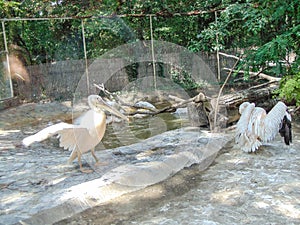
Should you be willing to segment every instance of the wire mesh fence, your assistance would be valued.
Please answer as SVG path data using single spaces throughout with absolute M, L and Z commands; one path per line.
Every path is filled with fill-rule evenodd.
M 1 57 L 1 77 L 0 98 L 12 97 L 8 90 L 14 91 L 14 95 L 27 100 L 48 98 L 59 100 L 71 99 L 84 79 L 87 93 L 96 91 L 91 84 L 101 82 L 111 91 L 119 91 L 131 82 L 143 77 L 150 77 L 155 84 L 157 77 L 161 77 L 169 79 L 186 89 L 194 89 L 202 85 L 206 82 L 214 83 L 218 72 L 218 65 L 216 53 L 206 54 L 190 40 L 190 36 L 197 36 L 203 28 L 201 22 L 202 15 L 187 16 L 160 17 L 150 15 L 141 17 L 121 16 L 93 18 L 18 19 L 2 20 L 3 30 L 0 37 L 3 41 L 0 45 Z M 233 65 L 235 60 L 229 60 L 221 57 L 220 65 Z M 13 85 L 9 87 L 10 77 Z M 10 69 L 6 66 L 10 64 Z

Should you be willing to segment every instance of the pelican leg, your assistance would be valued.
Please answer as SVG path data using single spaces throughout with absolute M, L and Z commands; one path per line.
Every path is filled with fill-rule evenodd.
M 92 148 L 91 151 L 91 153 L 94 158 L 97 164 L 99 161 L 99 160 L 95 154 L 95 148 Z
M 78 150 L 77 156 L 78 154 L 78 162 L 80 167 L 80 171 L 83 173 L 89 173 L 93 172 L 93 170 L 85 169 L 83 168 L 81 160 L 81 155 L 82 155 Z
M 96 162 L 95 165 L 95 167 L 102 165 L 107 165 L 107 163 L 101 163 L 95 154 L 95 148 L 92 148 L 91 151 L 91 153 L 94 158 Z

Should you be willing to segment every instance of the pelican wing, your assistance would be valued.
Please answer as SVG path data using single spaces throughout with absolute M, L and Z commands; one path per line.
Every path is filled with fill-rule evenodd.
M 42 130 L 35 134 L 30 136 L 23 139 L 23 145 L 28 146 L 35 142 L 40 142 L 52 136 L 57 135 L 58 135 L 60 143 L 60 147 L 62 147 L 71 151 L 73 151 L 76 147 L 79 148 L 83 148 L 83 151 L 86 151 L 86 148 L 88 148 L 95 143 L 99 143 L 99 141 L 97 137 L 97 135 L 92 136 L 91 137 L 90 132 L 87 128 L 62 122 L 48 127 Z
M 257 128 L 261 122 L 261 117 L 265 112 L 262 108 L 262 112 L 258 107 L 257 109 L 253 103 L 248 105 L 246 108 L 243 108 L 242 113 L 240 119 L 237 124 L 236 136 L 235 138 L 236 142 L 241 149 L 246 152 L 254 152 L 258 147 L 262 145 L 262 144 L 258 138 L 257 129 Z
M 250 119 L 253 111 L 255 107 L 255 105 L 253 104 L 249 104 L 243 111 L 239 120 L 237 124 L 236 131 L 236 138 L 235 136 L 236 143 L 239 143 L 247 141 L 247 133 L 249 122 Z
M 101 140 L 103 136 L 104 135 L 99 135 L 98 131 L 96 129 L 92 130 L 90 130 L 86 128 L 78 126 L 73 126 L 75 127 L 64 129 L 56 133 L 59 135 L 60 147 L 63 147 L 64 149 L 68 149 L 71 151 L 75 149 L 75 148 L 79 150 L 83 153 L 89 150 L 97 145 Z
M 59 146 L 69 150 L 71 151 L 75 149 L 76 147 L 81 148 L 84 142 L 87 146 L 89 145 L 85 143 L 91 141 L 90 140 L 90 135 L 88 129 L 73 125 L 73 127 L 67 128 L 64 129 L 57 132 L 59 139 L 60 143 Z
M 24 144 L 22 145 L 28 146 L 35 142 L 39 142 L 44 140 L 54 135 L 55 135 L 60 131 L 67 128 L 71 128 L 75 125 L 73 125 L 66 123 L 62 123 L 64 122 L 60 123 L 47 127 L 35 134 L 27 137 L 23 139 L 22 143 Z
M 289 115 L 287 112 L 287 106 L 282 102 L 278 102 L 267 115 L 264 120 L 263 123 L 263 128 L 260 133 L 259 135 L 261 139 L 265 142 L 268 142 L 274 139 L 277 133 L 278 134 L 280 129 L 281 128 L 284 116 L 288 114 Z
M 247 127 L 244 136 L 247 136 L 246 141 L 240 143 L 240 146 L 243 151 L 248 152 L 255 152 L 262 144 L 259 137 L 260 126 L 264 117 L 266 114 L 265 110 L 261 108 L 257 107 L 255 107 L 252 111 L 251 115 L 249 117 L 248 121 L 245 121 L 245 124 L 247 124 Z

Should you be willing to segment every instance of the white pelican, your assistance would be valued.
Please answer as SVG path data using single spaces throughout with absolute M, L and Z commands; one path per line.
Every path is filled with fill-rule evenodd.
M 101 97 L 97 95 L 90 95 L 88 98 L 88 104 L 91 109 L 84 114 L 78 118 L 78 124 L 70 124 L 62 122 L 48 127 L 44 129 L 33 135 L 27 137 L 23 139 L 23 143 L 26 147 L 33 143 L 42 141 L 54 135 L 58 135 L 60 143 L 60 147 L 72 151 L 68 162 L 71 162 L 77 158 L 81 171 L 87 173 L 93 171 L 89 170 L 83 169 L 81 161 L 81 155 L 91 150 L 92 155 L 95 159 L 97 165 L 99 161 L 95 154 L 94 150 L 96 145 L 101 141 L 104 135 L 106 128 L 106 116 L 104 110 L 106 110 L 117 116 L 121 117 L 122 119 L 127 120 L 127 117 L 122 114 L 105 103 Z
M 291 116 L 287 110 L 287 106 L 282 102 L 278 102 L 271 110 L 267 115 L 266 111 L 263 108 L 257 107 L 256 108 L 254 103 L 245 102 L 240 105 L 239 110 L 241 116 L 237 124 L 235 140 L 237 145 L 245 152 L 255 152 L 263 143 L 261 142 L 268 142 L 274 139 L 276 134 L 280 133 L 284 140 L 287 145 L 292 142 L 291 127 Z

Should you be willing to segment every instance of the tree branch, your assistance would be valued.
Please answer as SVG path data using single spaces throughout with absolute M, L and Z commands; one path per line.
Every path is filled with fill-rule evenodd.
M 179 98 L 174 96 L 169 96 L 169 98 L 173 100 L 175 99 L 178 103 L 176 103 L 158 110 L 159 109 L 151 109 L 133 104 L 131 104 L 127 103 L 120 98 L 120 97 L 115 94 L 110 92 L 106 89 L 105 88 L 103 84 L 98 85 L 94 83 L 94 86 L 104 93 L 104 94 L 109 96 L 110 99 L 115 99 L 119 105 L 124 106 L 131 107 L 137 109 L 135 112 L 131 112 L 127 113 L 127 115 L 132 116 L 138 114 L 151 115 L 155 115 L 166 112 L 172 112 L 176 111 L 176 109 L 185 107 L 188 103 L 195 102 L 195 103 L 204 102 L 208 100 L 209 98 L 202 93 L 200 93 L 192 98 L 185 100 Z M 139 110 L 142 109 L 143 111 Z M 148 110 L 146 111 L 143 110 Z
M 277 82 L 281 80 L 281 78 L 273 77 L 269 75 L 259 72 L 251 72 L 251 71 L 249 72 L 241 70 L 233 70 L 229 68 L 223 68 L 223 70 L 231 72 L 241 73 L 243 74 L 248 73 L 252 76 L 250 77 L 254 77 L 258 76 L 263 79 L 266 79 L 273 82 Z
M 240 57 L 238 57 L 234 55 L 227 54 L 222 52 L 219 52 L 220 55 L 230 58 L 233 58 L 237 60 L 241 60 Z

